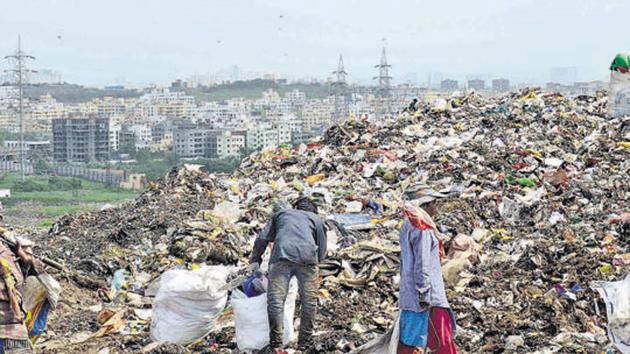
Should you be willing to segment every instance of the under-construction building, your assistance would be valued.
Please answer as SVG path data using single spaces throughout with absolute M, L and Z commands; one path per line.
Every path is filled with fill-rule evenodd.
M 52 125 L 53 139 L 53 158 L 56 162 L 85 163 L 108 160 L 110 151 L 109 144 L 109 118 L 85 117 L 77 118 L 65 118 L 53 119 Z

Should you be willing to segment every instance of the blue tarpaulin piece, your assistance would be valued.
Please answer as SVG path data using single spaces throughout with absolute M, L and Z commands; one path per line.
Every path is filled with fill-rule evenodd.
M 366 214 L 333 214 L 330 218 L 335 221 L 336 221 L 345 227 L 370 223 L 370 216 Z

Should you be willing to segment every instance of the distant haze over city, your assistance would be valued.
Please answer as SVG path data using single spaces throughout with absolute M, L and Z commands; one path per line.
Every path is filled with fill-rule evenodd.
M 32 67 L 52 71 L 64 81 L 95 86 L 118 84 L 166 84 L 178 78 L 208 75 L 246 78 L 247 73 L 270 73 L 292 80 L 307 78 L 327 79 L 336 68 L 339 55 L 343 55 L 349 83 L 373 84 L 382 48 L 386 47 L 394 83 L 433 84 L 448 78 L 463 80 L 477 78 L 488 80 L 504 77 L 515 83 L 543 83 L 549 81 L 586 81 L 607 79 L 609 62 L 617 52 L 630 51 L 623 30 L 627 27 L 630 2 L 622 0 L 560 0 L 406 1 L 386 2 L 373 0 L 351 1 L 326 0 L 314 1 L 279 0 L 183 1 L 153 0 L 149 1 L 3 0 L 0 13 L 0 55 L 5 56 L 15 51 L 20 33 L 25 51 L 37 57 Z M 3 60 L 0 69 L 7 69 L 7 63 Z

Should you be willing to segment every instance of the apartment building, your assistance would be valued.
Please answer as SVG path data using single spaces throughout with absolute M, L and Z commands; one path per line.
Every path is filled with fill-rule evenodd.
M 171 137 L 172 141 L 173 132 L 178 122 L 173 120 L 165 120 L 160 122 L 156 123 L 151 126 L 151 138 L 153 142 L 157 144 L 161 143 L 163 139 L 165 139 L 167 135 Z
M 304 125 L 304 129 L 310 129 L 323 126 L 328 126 L 332 123 L 332 119 L 334 115 L 335 109 L 334 104 L 327 103 L 327 100 L 309 100 L 302 110 L 301 115 L 297 115 L 302 119 Z
M 157 88 L 139 98 L 136 113 L 145 118 L 155 116 L 162 116 L 170 118 L 181 118 L 189 116 L 193 113 L 195 106 L 195 98 L 191 96 L 187 96 L 184 92 L 171 92 L 166 88 Z
M 245 143 L 246 137 L 240 134 L 231 132 L 230 131 L 226 131 L 216 137 L 216 156 L 219 158 L 239 157 L 241 155 L 241 151 L 245 148 Z
M 112 124 L 110 121 L 109 137 L 109 141 L 110 149 L 112 152 L 117 151 L 120 149 L 120 138 L 122 127 L 120 124 Z
M 200 124 L 208 125 L 216 129 L 239 128 L 243 127 L 247 118 L 247 111 L 244 106 L 225 103 L 210 102 L 194 109 L 192 114 L 193 122 Z
M 474 90 L 477 91 L 481 91 L 485 90 L 485 81 L 483 80 L 478 79 L 474 79 L 472 80 L 468 80 L 468 89 Z
M 286 93 L 286 98 L 289 104 L 294 108 L 303 106 L 306 102 L 306 94 L 303 92 L 296 89 Z
M 146 149 L 150 147 L 153 141 L 152 138 L 152 132 L 151 127 L 145 124 L 123 124 L 120 135 L 121 145 L 128 147 L 133 146 L 135 150 Z
M 214 130 L 206 127 L 191 123 L 184 123 L 182 122 L 173 128 L 172 139 L 173 150 L 178 156 L 186 158 L 205 157 L 212 157 L 216 156 L 216 136 L 220 134 L 219 130 Z
M 92 116 L 93 117 L 63 118 L 53 119 L 52 123 L 53 141 L 53 159 L 58 162 L 78 162 L 87 163 L 95 161 L 106 161 L 109 157 L 110 150 L 109 139 L 109 118 L 100 118 Z
M 509 80 L 505 79 L 495 79 L 493 80 L 492 81 L 492 90 L 496 92 L 506 92 L 510 90 L 510 84 Z
M 443 91 L 454 91 L 458 89 L 458 82 L 457 80 L 447 79 L 446 80 L 442 80 L 440 83 L 440 89 Z
M 109 118 L 116 115 L 126 115 L 128 107 L 124 99 L 107 97 L 97 104 L 97 113 L 99 117 L 107 117 Z
M 285 124 L 273 124 L 269 122 L 259 122 L 250 124 L 246 128 L 246 146 L 247 150 L 259 150 L 268 147 L 278 147 L 280 144 L 291 143 L 291 131 L 289 125 Z
M 27 107 L 27 115 L 29 122 L 25 126 L 26 131 L 50 133 L 52 119 L 66 117 L 68 111 L 64 104 L 58 102 L 50 95 L 41 95 L 39 99 L 28 102 Z
M 304 144 L 308 143 L 312 139 L 322 135 L 324 130 L 325 129 L 319 128 L 319 129 L 315 128 L 313 129 L 296 131 L 292 132 L 291 139 L 291 143 L 294 145 Z

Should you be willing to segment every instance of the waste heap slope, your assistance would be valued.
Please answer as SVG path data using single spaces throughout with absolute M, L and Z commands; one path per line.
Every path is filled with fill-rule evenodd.
M 118 267 L 130 271 L 128 292 L 145 295 L 151 280 L 170 267 L 192 267 L 199 263 L 230 264 L 245 260 L 253 238 L 269 218 L 274 200 L 291 200 L 303 194 L 316 199 L 331 229 L 335 244 L 323 268 L 318 342 L 312 352 L 348 352 L 386 330 L 393 322 L 396 309 L 399 260 L 398 232 L 402 218 L 399 208 L 402 201 L 431 187 L 446 196 L 436 221 L 447 246 L 448 259 L 443 260 L 449 298 L 458 320 L 457 342 L 462 352 L 598 352 L 607 345 L 605 313 L 597 311 L 597 294 L 591 287 L 602 281 L 619 279 L 630 270 L 628 215 L 630 155 L 630 118 L 606 119 L 606 95 L 568 98 L 531 89 L 489 99 L 475 94 L 455 96 L 419 106 L 419 112 L 376 121 L 348 120 L 327 130 L 318 142 L 293 148 L 267 150 L 248 156 L 232 176 L 215 176 L 189 168 L 174 170 L 134 201 L 119 208 L 63 217 L 46 235 L 48 256 L 56 256 L 81 273 L 110 277 Z M 223 331 L 218 344 L 212 334 L 201 346 L 208 352 L 232 352 L 235 348 Z M 146 325 L 128 312 L 127 326 L 146 334 Z M 457 239 L 466 241 L 462 248 Z

